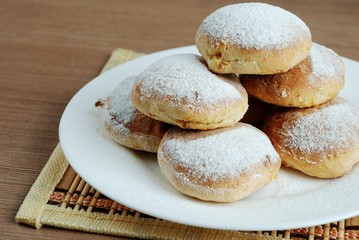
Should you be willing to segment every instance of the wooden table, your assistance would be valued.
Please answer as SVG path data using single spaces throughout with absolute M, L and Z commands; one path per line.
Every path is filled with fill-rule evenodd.
M 205 16 L 221 6 L 228 4 L 233 1 L 181 1 L 173 2 L 154 0 L 150 1 L 90 0 L 63 0 L 59 1 L 37 0 L 30 1 L 22 0 L 0 0 L 0 170 L 1 174 L 0 183 L 1 194 L 0 219 L 0 239 L 110 239 L 115 237 L 91 234 L 45 227 L 38 230 L 15 223 L 14 217 L 22 201 L 58 142 L 58 125 L 63 111 L 70 98 L 85 84 L 97 75 L 114 48 L 121 47 L 147 53 L 165 49 L 194 44 L 194 36 L 197 28 Z M 343 56 L 359 61 L 359 0 L 329 1 L 283 1 L 269 2 L 291 11 L 301 17 L 311 29 L 314 41 L 330 47 Z

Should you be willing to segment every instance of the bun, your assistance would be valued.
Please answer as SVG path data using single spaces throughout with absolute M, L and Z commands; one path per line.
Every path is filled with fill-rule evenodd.
M 271 75 L 241 75 L 240 78 L 243 85 L 249 93 L 266 102 L 276 105 L 290 107 L 300 107 L 300 108 L 316 106 L 326 102 L 336 97 L 341 89 L 344 87 L 345 77 L 345 73 L 344 64 L 340 57 L 332 50 L 318 44 L 314 44 L 309 57 L 287 72 Z
M 187 195 L 207 201 L 226 202 L 236 201 L 243 198 L 266 185 L 276 178 L 280 167 L 280 160 L 278 155 L 271 144 L 269 139 L 264 133 L 248 124 L 238 123 L 232 127 L 206 131 L 201 131 L 185 130 L 178 128 L 170 129 L 166 134 L 161 142 L 158 153 L 159 167 L 169 181 L 176 189 Z
M 355 164 L 359 161 L 359 109 L 341 98 L 337 98 L 317 107 L 301 109 L 297 108 L 285 109 L 279 109 L 274 113 L 268 117 L 264 125 L 264 132 L 268 135 L 281 158 L 284 165 L 301 171 L 306 174 L 320 178 L 333 178 L 342 176 L 350 171 Z
M 132 95 L 132 99 L 133 103 L 137 109 L 149 117 L 178 126 L 182 128 L 204 130 L 232 126 L 242 118 L 248 107 L 248 98 L 245 90 L 236 76 L 232 74 L 228 75 L 217 75 L 210 72 L 201 57 L 193 54 L 179 54 L 163 58 L 149 67 L 139 75 L 139 80 L 134 87 Z
M 303 21 L 293 14 L 281 8 L 262 3 L 240 3 L 226 6 L 217 10 L 204 19 L 197 32 L 195 41 L 198 49 L 212 71 L 219 73 L 252 74 L 273 74 L 289 70 L 307 57 L 311 47 L 311 34 L 309 29 Z

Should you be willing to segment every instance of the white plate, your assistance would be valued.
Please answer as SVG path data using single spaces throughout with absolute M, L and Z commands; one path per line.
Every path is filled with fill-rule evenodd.
M 211 228 L 234 230 L 264 230 L 287 229 L 321 224 L 359 215 L 359 166 L 357 165 L 349 175 L 335 180 L 321 180 L 305 176 L 297 172 L 282 168 L 278 180 L 252 195 L 240 201 L 232 203 L 215 203 L 200 201 L 183 195 L 175 190 L 162 175 L 158 167 L 155 154 L 132 151 L 117 144 L 104 134 L 100 125 L 100 111 L 94 107 L 94 103 L 100 98 L 105 98 L 118 83 L 128 77 L 139 73 L 149 65 L 164 56 L 180 53 L 198 53 L 194 46 L 188 46 L 154 53 L 121 65 L 99 76 L 82 88 L 71 100 L 65 110 L 61 120 L 59 132 L 61 145 L 68 160 L 76 172 L 91 185 L 110 198 L 146 214 L 179 223 Z M 359 106 L 359 98 L 357 94 L 359 87 L 359 63 L 348 59 L 343 58 L 346 66 L 346 85 L 340 94 L 350 101 Z

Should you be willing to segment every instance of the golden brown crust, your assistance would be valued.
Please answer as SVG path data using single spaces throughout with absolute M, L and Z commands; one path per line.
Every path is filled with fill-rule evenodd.
M 280 106 L 293 107 L 300 107 L 300 108 L 316 106 L 335 98 L 343 87 L 345 82 L 344 71 L 344 64 L 339 56 L 334 56 L 332 63 L 338 70 L 337 74 L 329 75 L 324 72 L 320 75 L 313 74 L 313 66 L 311 58 L 307 58 L 296 66 L 288 71 L 287 72 L 270 75 L 241 75 L 240 78 L 243 85 L 249 93 L 265 102 Z
M 237 178 L 227 179 L 225 182 L 223 179 L 219 181 L 204 181 L 198 178 L 189 177 L 189 181 L 193 183 L 193 187 L 184 185 L 182 180 L 169 172 L 174 170 L 178 172 L 178 174 L 187 174 L 189 170 L 178 166 L 169 167 L 166 163 L 159 159 L 159 163 L 161 170 L 172 185 L 179 191 L 189 196 L 197 198 L 205 201 L 224 202 L 233 202 L 242 199 L 263 187 L 277 178 L 278 173 L 280 166 L 280 162 L 272 163 L 267 161 L 252 167 L 256 170 L 253 174 L 250 170 L 246 173 L 241 174 Z
M 300 109 L 301 108 L 278 108 L 266 119 L 263 130 L 271 140 L 273 145 L 281 157 L 283 165 L 296 169 L 308 175 L 323 178 L 333 178 L 342 176 L 349 172 L 352 168 L 359 160 L 359 111 L 352 106 L 347 107 L 348 103 L 344 100 L 340 98 L 335 99 L 317 107 Z M 327 110 L 334 106 L 339 108 L 331 110 Z M 297 125 L 302 122 L 301 126 Z
M 312 45 L 311 39 L 311 35 L 305 34 L 300 38 L 298 42 L 292 44 L 282 49 L 278 49 L 274 48 L 270 49 L 262 49 L 248 48 L 227 43 L 220 39 L 212 41 L 210 36 L 197 33 L 196 40 L 196 45 L 199 51 L 208 64 L 209 68 L 213 71 L 222 74 L 226 73 L 245 74 L 272 74 L 285 72 L 294 67 L 308 56 Z
M 205 130 L 231 126 L 238 122 L 245 114 L 248 108 L 248 100 L 247 93 L 243 87 L 239 83 L 236 87 L 242 97 L 240 100 L 231 100 L 233 101 L 226 100 L 219 102 L 213 106 L 205 106 L 200 109 L 192 108 L 192 109 L 177 107 L 173 107 L 172 101 L 172 97 L 169 95 L 164 99 L 160 99 L 155 95 L 149 97 L 144 100 L 141 100 L 141 85 L 137 84 L 133 91 L 132 100 L 134 105 L 137 109 L 151 118 L 181 127 L 187 129 L 192 129 Z M 216 111 L 212 111 L 214 107 Z M 182 104 L 187 106 L 187 103 Z
M 129 129 L 132 133 L 137 133 L 144 134 L 157 137 L 162 138 L 167 131 L 170 127 L 171 126 L 167 124 L 148 117 L 140 112 L 137 112 L 131 122 L 125 124 L 125 127 Z

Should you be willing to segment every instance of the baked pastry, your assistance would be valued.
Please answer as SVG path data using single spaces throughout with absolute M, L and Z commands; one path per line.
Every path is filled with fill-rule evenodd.
M 170 126 L 167 124 L 150 118 L 135 109 L 132 103 L 131 98 L 132 89 L 137 77 L 131 77 L 120 82 L 117 86 L 105 100 L 99 100 L 96 104 L 96 106 L 101 106 L 103 110 L 103 127 L 112 139 L 124 146 L 138 150 L 141 150 L 151 152 L 157 152 L 159 144 L 163 136 Z
M 172 185 L 181 192 L 190 196 L 207 201 L 226 202 L 236 201 L 243 198 L 266 185 L 276 178 L 280 167 L 280 159 L 267 136 L 262 132 L 256 128 L 248 124 L 242 123 L 238 123 L 231 127 L 205 131 L 184 130 L 176 127 L 169 130 L 162 140 L 158 152 L 158 161 L 161 170 Z
M 311 33 L 309 29 L 303 21 L 295 15 L 281 8 L 267 4 L 261 3 L 240 3 L 223 7 L 217 10 L 204 19 L 197 32 L 195 42 L 199 51 L 208 64 L 210 69 L 215 72 L 220 73 L 251 74 L 273 74 L 289 70 L 307 57 L 311 47 Z
M 236 76 L 234 74 L 226 75 L 218 75 L 209 71 L 204 61 L 200 56 L 193 54 L 179 54 L 166 57 L 151 65 L 139 75 L 139 80 L 134 87 L 132 97 L 133 103 L 137 109 L 149 117 L 165 122 L 176 125 L 182 128 L 203 130 L 231 126 L 240 120 L 246 112 L 248 105 L 247 93 Z
M 243 85 L 249 93 L 266 102 L 281 106 L 294 107 L 309 107 L 316 106 L 335 98 L 344 86 L 345 78 L 345 73 L 344 64 L 341 58 L 332 50 L 318 44 L 313 43 L 309 57 L 287 72 L 271 75 L 241 75 L 240 78 Z
M 342 98 L 337 98 L 317 107 L 301 109 L 299 108 L 281 108 L 267 118 L 264 125 L 264 132 L 268 135 L 281 158 L 284 165 L 301 171 L 306 174 L 320 178 L 333 178 L 342 176 L 350 171 L 355 164 L 359 161 L 359 109 Z

